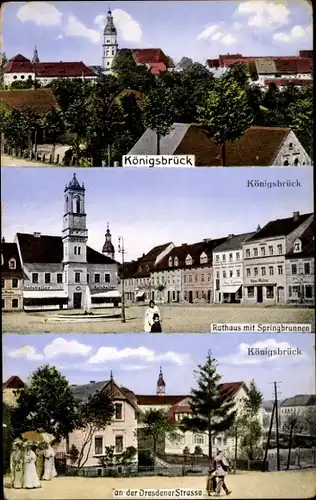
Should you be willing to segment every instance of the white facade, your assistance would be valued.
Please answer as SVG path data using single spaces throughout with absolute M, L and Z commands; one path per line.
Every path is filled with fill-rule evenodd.
M 214 290 L 213 294 L 215 303 L 234 302 L 239 302 L 242 298 L 243 272 L 243 255 L 242 248 L 235 250 L 231 250 L 219 252 L 214 251 L 213 256 L 213 268 L 214 278 L 213 282 Z
M 103 37 L 104 37 L 103 44 L 102 67 L 105 74 L 111 74 L 113 61 L 118 50 L 117 36 L 117 32 L 113 22 L 113 17 L 111 12 L 109 9 L 107 17 L 107 23 L 105 27 Z

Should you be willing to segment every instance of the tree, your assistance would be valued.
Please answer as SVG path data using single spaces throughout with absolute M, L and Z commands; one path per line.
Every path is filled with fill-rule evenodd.
M 316 436 L 316 407 L 314 406 L 310 406 L 307 410 L 304 416 L 304 424 L 308 432 L 311 436 Z
M 8 59 L 5 53 L 0 53 L 0 86 L 3 87 L 4 83 L 4 69 L 7 63 L 8 63 Z
M 309 156 L 313 159 L 313 97 L 309 98 L 303 98 L 295 102 L 293 102 L 288 106 L 286 114 L 286 120 L 288 124 L 294 131 L 306 150 Z
M 263 400 L 263 396 L 257 387 L 253 379 L 250 384 L 247 396 L 244 400 L 244 405 L 240 420 L 242 432 L 241 439 L 241 447 L 245 452 L 249 460 L 254 460 L 257 456 L 259 452 L 260 443 L 262 436 L 262 427 L 259 418 L 259 412 L 261 408 Z
M 186 70 L 190 68 L 193 64 L 193 60 L 190 58 L 186 57 L 182 57 L 178 64 L 177 65 L 178 68 L 182 70 Z
M 160 139 L 169 133 L 174 122 L 176 111 L 174 103 L 174 96 L 171 90 L 162 83 L 157 83 L 157 85 L 149 91 L 145 99 L 143 107 L 143 120 L 146 127 L 156 132 L 157 138 L 157 155 L 160 155 Z
M 303 421 L 298 411 L 294 411 L 294 412 L 287 416 L 287 417 L 283 425 L 283 430 L 289 435 L 288 446 L 287 470 L 289 470 L 290 464 L 291 452 L 293 441 L 293 440 L 295 433 L 301 432 L 303 428 Z
M 182 425 L 182 430 L 185 431 L 208 433 L 208 446 L 209 458 L 212 459 L 212 441 L 215 436 L 220 433 L 229 430 L 232 426 L 236 417 L 235 403 L 223 393 L 220 388 L 220 383 L 221 377 L 217 372 L 217 363 L 215 359 L 211 357 L 211 353 L 209 353 L 204 365 L 198 365 L 198 370 L 194 371 L 197 377 L 197 389 L 191 389 L 191 396 L 190 405 L 192 412 L 192 418 L 183 418 Z
M 53 145 L 53 150 L 52 154 L 53 162 L 55 157 L 55 148 L 57 140 L 60 135 L 64 133 L 65 129 L 65 125 L 62 114 L 59 110 L 51 109 L 41 118 L 41 127 L 45 129 Z
M 247 101 L 247 97 L 245 89 L 225 75 L 215 80 L 213 89 L 205 92 L 204 98 L 201 104 L 198 108 L 199 120 L 203 126 L 207 129 L 210 135 L 221 148 L 221 165 L 226 167 L 226 155 L 225 146 L 227 142 L 233 141 L 241 137 L 251 124 L 253 120 L 252 112 Z
M 32 430 L 49 433 L 53 435 L 58 439 L 64 438 L 75 429 L 78 423 L 78 406 L 74 398 L 73 391 L 67 380 L 54 366 L 44 365 L 31 374 L 27 383 L 23 389 L 16 391 L 17 399 L 17 407 L 12 412 L 12 422 L 15 436 L 18 437 L 25 431 Z
M 111 424 L 114 416 L 114 406 L 110 398 L 103 392 L 98 392 L 89 397 L 87 401 L 81 404 L 79 414 L 79 423 L 80 427 L 83 431 L 83 437 L 79 451 L 77 463 L 78 471 L 82 468 L 88 460 L 93 441 L 94 434 L 98 431 L 104 430 L 107 426 Z
M 234 81 L 240 85 L 241 87 L 246 88 L 249 86 L 250 73 L 249 69 L 249 65 L 248 65 L 244 63 L 240 62 L 238 63 L 232 64 L 228 69 L 225 77 Z
M 87 127 L 87 145 L 91 152 L 91 155 L 100 167 L 102 155 L 107 148 L 108 166 L 111 166 L 111 148 L 118 136 L 123 133 L 125 121 L 123 109 L 117 101 L 117 95 L 110 92 L 108 88 L 103 84 L 97 85 L 93 94 L 89 98 L 87 104 L 87 108 L 89 116 L 89 121 Z
M 144 91 L 150 87 L 154 81 L 154 77 L 146 66 L 147 65 L 137 65 L 131 49 L 120 49 L 115 56 L 112 65 L 112 70 L 124 88 L 128 89 Z
M 12 448 L 13 438 L 13 432 L 11 422 L 11 410 L 10 406 L 3 402 L 2 404 L 3 412 L 3 423 L 5 426 L 3 429 L 3 464 L 4 474 L 10 470 L 10 456 Z
M 2 131 L 6 140 L 6 142 L 17 150 L 18 149 L 32 148 L 31 134 L 30 127 L 34 126 L 36 122 L 35 116 L 33 115 L 34 120 L 32 124 L 31 120 L 31 116 L 21 110 L 9 109 L 4 107 L 1 109 L 2 127 Z
M 175 68 L 175 66 L 176 66 L 174 61 L 170 56 L 166 56 L 168 61 L 168 67 L 171 68 Z
M 65 122 L 66 130 L 74 135 L 73 144 L 76 160 L 77 166 L 80 160 L 81 154 L 81 146 L 82 144 L 86 145 L 87 130 L 90 122 L 91 117 L 86 101 L 86 97 L 83 93 L 82 95 L 75 99 L 74 102 L 69 105 L 68 109 L 63 113 Z
M 146 439 L 147 438 L 151 444 L 151 448 L 154 460 L 156 457 L 158 440 L 167 438 L 172 441 L 178 440 L 180 436 L 179 430 L 173 423 L 169 421 L 168 413 L 163 410 L 151 409 L 141 414 L 140 415 L 140 422 L 141 426 L 140 428 L 142 436 Z

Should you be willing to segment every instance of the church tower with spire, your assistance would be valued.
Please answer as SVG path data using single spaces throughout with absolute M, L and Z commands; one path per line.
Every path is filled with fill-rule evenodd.
M 35 46 L 33 54 L 32 63 L 38 63 L 40 62 L 37 49 L 36 46 Z
M 103 44 L 103 48 L 102 67 L 105 74 L 110 74 L 114 58 L 116 54 L 118 49 L 117 38 L 117 31 L 114 24 L 112 13 L 110 7 L 107 16 L 107 22 L 103 34 L 104 39 Z
M 110 232 L 109 223 L 107 223 L 107 228 L 105 236 L 105 242 L 103 246 L 102 253 L 108 257 L 112 258 L 114 261 L 115 257 L 115 250 L 111 240 L 112 236 Z
M 162 371 L 162 367 L 160 367 L 160 371 L 157 383 L 157 395 L 160 396 L 164 396 L 165 394 L 166 385 L 164 380 Z

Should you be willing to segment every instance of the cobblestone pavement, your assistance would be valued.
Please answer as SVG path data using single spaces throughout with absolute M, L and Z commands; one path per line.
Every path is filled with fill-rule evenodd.
M 222 306 L 176 306 L 160 305 L 163 333 L 204 333 L 209 332 L 211 323 L 289 323 L 296 324 L 300 323 L 311 324 L 314 332 L 315 314 L 313 309 L 306 309 L 292 308 L 233 306 L 228 305 Z M 14 312 L 4 313 L 2 317 L 2 332 L 19 333 L 125 333 L 130 332 L 143 333 L 143 321 L 145 310 L 145 306 L 132 305 L 126 308 L 126 323 L 122 323 L 120 319 L 107 319 L 97 322 L 90 321 L 84 322 L 58 322 L 53 318 L 61 311 L 36 312 L 38 313 Z M 120 313 L 120 309 L 93 309 L 94 314 L 116 315 Z M 66 315 L 73 315 L 75 310 L 62 311 Z
M 51 481 L 42 482 L 42 488 L 30 490 L 17 490 L 5 488 L 5 493 L 7 500 L 75 500 L 107 499 L 114 498 L 113 489 L 160 489 L 183 488 L 203 491 L 202 495 L 206 497 L 205 487 L 206 477 L 173 477 L 109 478 L 57 477 Z M 252 498 L 262 499 L 267 498 L 312 498 L 315 492 L 316 482 L 316 469 L 312 470 L 279 472 L 241 472 L 234 475 L 229 475 L 227 479 L 227 487 L 233 491 L 229 498 L 237 498 L 241 499 Z M 195 494 L 194 498 L 202 498 Z

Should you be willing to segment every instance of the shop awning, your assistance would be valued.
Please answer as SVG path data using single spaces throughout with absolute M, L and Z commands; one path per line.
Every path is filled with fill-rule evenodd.
M 109 290 L 107 291 L 101 292 L 91 295 L 91 298 L 97 297 L 102 298 L 121 298 L 121 293 L 117 290 Z
M 232 286 L 223 286 L 220 288 L 220 292 L 223 293 L 234 294 L 240 289 L 241 285 L 236 285 Z
M 65 290 L 24 290 L 23 295 L 24 299 L 32 299 L 51 298 L 68 298 L 68 295 L 63 291 Z
M 137 291 L 136 298 L 140 298 L 144 296 L 145 294 L 145 292 L 143 291 L 139 291 L 138 293 Z

